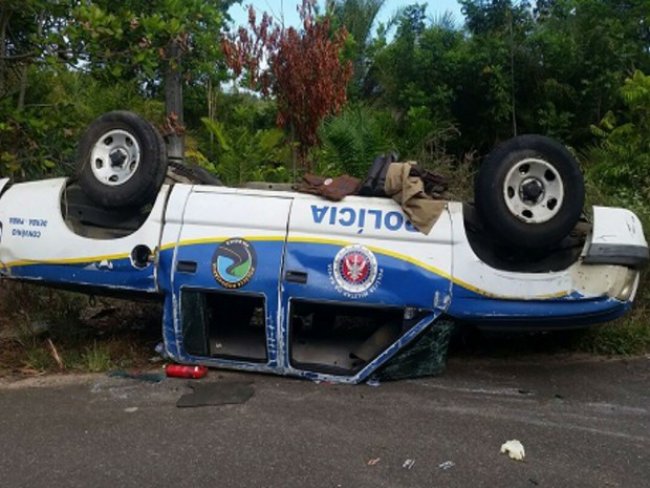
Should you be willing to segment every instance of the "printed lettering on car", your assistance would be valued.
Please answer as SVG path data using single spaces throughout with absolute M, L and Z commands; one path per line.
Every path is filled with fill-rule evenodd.
M 19 217 L 10 217 L 9 222 L 13 227 L 10 234 L 15 237 L 28 238 L 41 238 L 41 231 L 36 229 L 48 227 L 48 221 L 43 219 L 27 219 Z
M 357 209 L 350 207 L 327 206 L 311 205 L 312 216 L 314 223 L 334 226 L 339 225 L 345 227 L 358 227 L 357 233 L 362 233 L 366 228 L 379 230 L 384 229 L 394 232 L 404 230 L 411 232 L 417 232 L 417 230 L 400 211 L 385 211 L 378 209 L 373 209 L 363 208 Z

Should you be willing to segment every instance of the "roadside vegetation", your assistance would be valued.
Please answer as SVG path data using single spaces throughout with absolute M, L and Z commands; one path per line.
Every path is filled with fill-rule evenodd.
M 129 301 L 86 296 L 78 293 L 58 291 L 24 283 L 8 282 L 1 285 L 0 292 L 0 376 L 35 375 L 47 372 L 103 372 L 111 370 L 148 368 L 155 367 L 161 359 L 153 352 L 160 339 L 161 306 L 156 303 L 134 303 Z
M 578 156 L 585 174 L 589 201 L 633 209 L 650 230 L 650 3 L 645 0 L 537 0 L 461 0 L 463 19 L 447 15 L 432 16 L 425 3 L 404 7 L 385 23 L 377 22 L 377 13 L 393 7 L 383 0 L 352 0 L 304 1 L 300 6 L 303 25 L 292 28 L 261 12 L 252 12 L 247 26 L 235 26 L 228 13 L 233 0 L 126 0 L 122 2 L 62 0 L 4 0 L 0 5 L 0 176 L 21 180 L 72 174 L 77 141 L 89 122 L 107 110 L 130 109 L 155 122 L 177 151 L 233 186 L 252 180 L 294 182 L 305 171 L 363 176 L 376 155 L 390 150 L 450 177 L 449 198 L 472 199 L 473 176 L 482 158 L 495 144 L 516 134 L 541 133 L 560 139 Z M 95 327 L 86 296 L 2 285 L 4 314 L 0 328 L 16 327 L 25 333 L 11 340 L 24 368 L 35 371 L 61 369 L 49 343 L 53 344 L 66 370 L 101 370 L 135 363 L 152 351 L 148 341 L 119 339 L 120 322 L 129 322 L 121 309 L 107 330 Z M 644 273 L 634 313 L 613 324 L 575 335 L 565 347 L 600 354 L 637 354 L 650 352 L 650 277 Z M 31 330 L 38 321 L 49 323 L 47 333 L 34 335 Z

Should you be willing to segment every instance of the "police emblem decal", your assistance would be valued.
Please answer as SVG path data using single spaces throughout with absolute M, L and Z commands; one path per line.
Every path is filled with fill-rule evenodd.
M 254 275 L 256 268 L 256 254 L 252 245 L 246 240 L 239 238 L 233 238 L 225 241 L 216 249 L 212 259 L 212 272 L 215 279 L 224 287 L 230 289 L 236 289 L 241 287 L 248 283 Z
M 378 267 L 377 260 L 373 253 L 365 247 L 360 245 L 351 245 L 343 248 L 337 253 L 332 264 L 329 267 L 330 280 L 337 290 L 350 298 L 360 298 L 366 296 L 377 288 L 382 274 Z

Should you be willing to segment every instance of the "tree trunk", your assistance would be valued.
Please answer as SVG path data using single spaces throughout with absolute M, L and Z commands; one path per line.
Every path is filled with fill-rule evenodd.
M 29 66 L 27 63 L 23 63 L 20 69 L 20 78 L 19 95 L 17 107 L 17 112 L 22 112 L 24 108 L 25 102 L 26 93 L 28 82 L 28 70 Z
M 27 88 L 28 86 L 28 76 L 29 68 L 32 62 L 31 58 L 26 58 L 20 66 L 19 96 L 17 106 L 17 111 L 21 113 L 24 109 Z M 39 39 L 42 38 L 46 15 L 45 12 L 41 12 L 37 19 L 37 35 Z
M 516 107 L 515 71 L 514 60 L 514 52 L 515 46 L 514 42 L 513 21 L 512 11 L 511 9 L 509 14 L 510 26 L 510 59 L 511 91 L 511 113 L 512 121 L 513 137 L 517 137 L 518 133 Z
M 184 158 L 184 139 L 183 130 L 184 126 L 182 85 L 180 61 L 181 61 L 181 47 L 178 40 L 173 40 L 169 47 L 167 65 L 165 71 L 165 104 L 167 120 L 172 130 L 168 137 L 168 157 L 171 161 L 182 162 Z
M 216 117 L 218 100 L 218 92 L 215 88 L 212 79 L 208 79 L 207 88 L 208 119 L 211 121 L 216 121 Z M 210 143 L 210 152 L 214 151 L 214 135 L 212 131 L 209 131 Z
M 297 170 L 298 160 L 297 149 L 295 141 L 295 132 L 293 122 L 290 125 L 290 138 L 291 146 L 292 168 L 292 179 L 295 184 L 297 181 Z
M 6 88 L 5 86 L 6 74 L 6 64 L 5 60 L 6 52 L 6 29 L 9 21 L 10 13 L 8 9 L 0 8 L 0 97 L 4 96 Z

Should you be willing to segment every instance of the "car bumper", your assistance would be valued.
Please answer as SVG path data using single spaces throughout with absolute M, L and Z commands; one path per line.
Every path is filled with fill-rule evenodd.
M 594 206 L 594 222 L 590 240 L 584 251 L 582 258 L 584 264 L 611 264 L 627 266 L 638 269 L 646 265 L 650 257 L 648 247 L 640 220 L 633 212 L 623 209 L 602 207 Z

